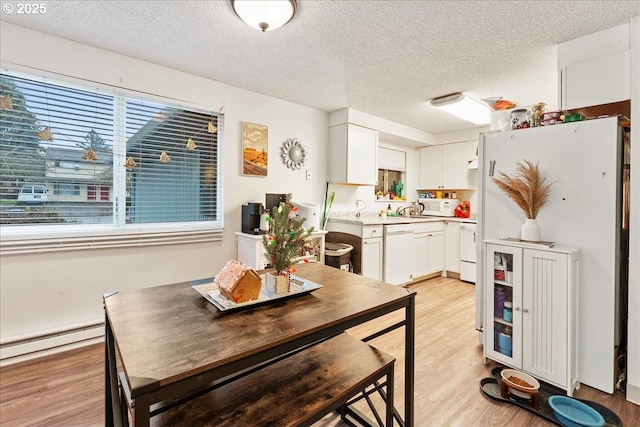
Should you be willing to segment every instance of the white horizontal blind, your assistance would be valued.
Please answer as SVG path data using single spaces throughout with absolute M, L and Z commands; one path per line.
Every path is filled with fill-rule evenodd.
M 0 113 L 0 178 L 2 206 L 1 218 L 3 224 L 24 226 L 42 224 L 110 223 L 112 219 L 111 197 L 112 193 L 113 97 L 94 90 L 90 92 L 39 81 L 0 74 L 0 95 L 4 100 Z M 85 159 L 90 148 L 94 151 L 90 161 Z M 94 197 L 89 196 L 93 188 Z
M 383 147 L 378 147 L 378 169 L 385 169 L 406 172 L 406 152 L 404 151 Z
M 127 170 L 127 223 L 171 222 L 178 221 L 209 221 L 216 220 L 215 204 L 217 197 L 217 172 L 218 121 L 217 116 L 167 106 L 143 100 L 130 100 L 126 101 L 126 157 L 135 161 L 137 167 Z
M 2 226 L 3 252 L 18 253 L 38 250 L 79 249 L 83 247 L 118 246 L 221 240 L 222 198 L 219 168 L 221 115 L 88 88 L 73 87 L 34 77 L 10 74 L 0 73 L 0 222 Z M 118 235 L 108 239 L 109 227 Z

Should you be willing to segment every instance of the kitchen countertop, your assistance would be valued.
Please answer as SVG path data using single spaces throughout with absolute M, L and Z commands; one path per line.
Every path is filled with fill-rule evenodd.
M 367 213 L 363 213 L 359 218 L 353 213 L 348 214 L 338 214 L 329 218 L 329 221 L 359 225 L 378 225 L 399 224 L 408 223 L 431 222 L 443 221 L 464 222 L 469 222 L 476 223 L 478 219 L 474 218 L 443 217 L 439 216 L 407 216 L 385 217 L 379 216 L 376 212 L 375 214 Z

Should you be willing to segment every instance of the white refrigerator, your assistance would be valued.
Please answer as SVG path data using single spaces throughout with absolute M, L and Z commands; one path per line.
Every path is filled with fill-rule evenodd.
M 539 168 L 554 182 L 549 205 L 541 210 L 537 219 L 541 229 L 541 240 L 555 242 L 559 245 L 573 246 L 581 249 L 578 282 L 578 379 L 582 383 L 609 393 L 614 391 L 617 347 L 620 342 L 620 293 L 621 279 L 626 287 L 626 273 L 621 273 L 621 260 L 624 256 L 621 234 L 623 148 L 622 131 L 616 117 L 611 117 L 514 131 L 481 133 L 479 143 L 478 252 L 476 298 L 476 329 L 482 332 L 485 277 L 485 261 L 483 243 L 484 239 L 518 238 L 525 217 L 520 208 L 499 189 L 492 179 L 500 171 L 513 175 L 517 162 L 524 160 L 539 162 Z

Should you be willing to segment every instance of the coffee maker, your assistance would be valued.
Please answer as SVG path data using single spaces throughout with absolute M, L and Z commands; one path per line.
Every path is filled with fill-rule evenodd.
M 271 211 L 274 206 L 277 207 L 279 206 L 281 202 L 286 202 L 286 200 L 287 194 L 266 193 L 265 196 L 265 206 L 267 213 L 271 213 Z
M 261 215 L 262 215 L 264 211 L 262 203 L 249 203 L 246 205 L 242 205 L 242 232 L 249 234 L 262 234 L 266 231 L 261 231 L 260 226 Z

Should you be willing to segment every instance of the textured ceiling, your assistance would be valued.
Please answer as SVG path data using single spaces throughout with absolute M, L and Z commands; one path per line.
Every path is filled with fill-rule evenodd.
M 0 20 L 205 77 L 228 84 L 329 112 L 348 107 L 434 134 L 472 128 L 470 124 L 430 107 L 427 100 L 459 90 L 479 99 L 500 96 L 525 105 L 541 101 L 557 108 L 556 44 L 626 22 L 640 13 L 640 1 L 326 1 L 298 0 L 298 13 L 290 23 L 278 30 L 262 33 L 249 27 L 236 17 L 227 1 L 47 1 L 45 15 L 0 14 Z

